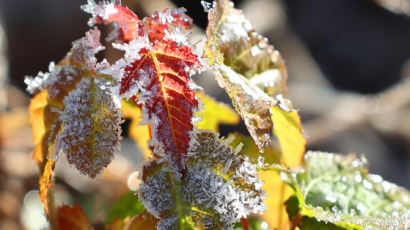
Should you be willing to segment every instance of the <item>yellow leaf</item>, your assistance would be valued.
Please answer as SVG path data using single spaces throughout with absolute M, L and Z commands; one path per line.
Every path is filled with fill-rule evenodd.
M 282 157 L 282 161 L 286 166 L 293 167 L 301 164 L 304 152 L 305 152 L 306 140 L 302 133 L 302 128 L 300 118 L 296 111 L 287 112 L 282 109 L 278 106 L 271 106 L 272 119 L 274 123 L 273 133 L 278 139 L 279 143 L 281 147 Z
M 129 130 L 129 137 L 133 139 L 142 152 L 143 155 L 146 160 L 150 156 L 152 156 L 152 152 L 149 150 L 147 142 L 150 138 L 149 126 L 147 125 L 139 125 L 139 124 L 142 120 L 142 115 L 141 110 L 134 102 L 130 101 L 122 100 L 122 109 L 123 117 L 127 119 L 131 119 L 131 122 Z
M 38 164 L 40 173 L 39 178 L 39 192 L 40 198 L 44 205 L 46 213 L 50 212 L 48 209 L 47 196 L 48 190 L 52 183 L 52 175 L 55 165 L 54 160 L 50 159 L 49 143 L 54 143 L 56 125 L 52 126 L 56 121 L 58 117 L 58 113 L 52 111 L 51 109 L 53 106 L 48 96 L 48 91 L 44 90 L 36 95 L 31 101 L 29 106 L 30 120 L 32 127 L 32 135 L 34 146 L 32 153 L 32 157 L 36 162 Z
M 302 133 L 302 128 L 300 119 L 298 113 L 295 111 L 287 112 L 276 106 L 271 107 L 272 119 L 274 123 L 273 133 L 278 139 L 281 149 L 281 159 L 282 163 L 289 167 L 297 166 L 301 164 L 305 150 L 306 141 Z M 263 215 L 270 225 L 280 229 L 288 229 L 289 220 L 283 202 L 287 200 L 293 193 L 290 187 L 282 182 L 277 172 L 273 171 L 259 171 L 258 174 L 260 179 L 265 181 L 263 187 L 268 196 L 265 202 L 268 208 L 264 215 Z
M 204 109 L 198 114 L 202 116 L 202 120 L 196 124 L 199 129 L 208 129 L 218 131 L 219 124 L 227 124 L 234 125 L 239 122 L 239 117 L 236 112 L 227 105 L 221 102 L 216 101 L 215 99 L 206 95 L 203 91 L 196 94 L 201 100 L 204 105 Z
M 229 144 L 234 148 L 236 148 L 242 142 L 243 146 L 239 154 L 243 154 L 247 156 L 251 162 L 256 164 L 258 163 L 258 159 L 260 156 L 264 157 L 264 162 L 268 164 L 279 164 L 280 158 L 280 152 L 272 146 L 270 144 L 267 148 L 266 146 L 264 153 L 262 154 L 259 153 L 258 148 L 251 137 L 238 133 L 234 132 L 236 133 L 231 133 L 228 139 L 233 138 L 233 139 Z

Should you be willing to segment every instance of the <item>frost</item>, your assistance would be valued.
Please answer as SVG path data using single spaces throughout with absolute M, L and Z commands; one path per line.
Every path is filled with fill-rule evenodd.
M 353 155 L 346 156 L 335 154 L 310 151 L 305 156 L 305 162 L 304 169 L 296 172 L 295 179 L 292 186 L 296 186 L 301 191 L 300 196 L 305 200 L 299 200 L 299 208 L 302 215 L 307 216 L 315 220 L 331 223 L 337 226 L 344 227 L 351 225 L 358 225 L 364 227 L 364 229 L 407 229 L 410 225 L 410 202 L 405 198 L 410 196 L 410 193 L 403 188 L 383 180 L 380 176 L 367 173 L 367 160 L 363 157 L 357 158 Z
M 144 167 L 143 178 L 144 182 L 140 187 L 139 195 L 152 214 L 161 218 L 157 229 L 165 229 L 170 226 L 178 227 L 179 220 L 186 219 L 194 220 L 192 228 L 200 226 L 206 226 L 210 229 L 232 229 L 234 224 L 242 218 L 252 214 L 262 214 L 266 208 L 263 202 L 266 196 L 261 187 L 263 183 L 257 176 L 256 165 L 250 163 L 248 159 L 238 154 L 239 148 L 235 150 L 227 144 L 225 140 L 220 140 L 217 134 L 207 131 L 196 131 L 193 135 L 194 140 L 188 152 L 186 166 L 183 176 L 167 163 L 166 158 L 162 158 L 162 163 L 156 159 L 148 163 Z
M 116 1 L 112 1 L 110 2 L 104 1 L 97 4 L 94 0 L 88 0 L 86 5 L 82 5 L 81 8 L 83 11 L 92 15 L 92 17 L 88 23 L 89 27 L 94 25 L 94 20 L 96 17 L 100 17 L 105 20 L 107 20 L 108 19 L 110 15 L 117 13 L 118 11 L 115 7 Z
M 285 94 L 287 73 L 283 60 L 277 51 L 272 46 L 268 44 L 268 40 L 254 31 L 249 21 L 246 19 L 241 11 L 234 8 L 232 2 L 228 0 L 220 0 L 214 2 L 212 10 L 208 12 L 209 23 L 207 29 L 207 42 L 205 46 L 205 55 L 209 60 L 216 79 L 219 85 L 227 91 L 232 100 L 235 107 L 242 117 L 248 130 L 258 147 L 260 152 L 263 152 L 270 142 L 270 133 L 273 126 L 271 116 L 269 111 L 269 107 L 277 104 L 287 111 L 291 111 L 290 103 L 279 103 L 275 97 L 278 94 Z
M 185 192 L 192 195 L 195 202 L 208 208 L 214 209 L 220 216 L 220 220 L 228 229 L 232 228 L 233 224 L 239 221 L 241 217 L 247 217 L 250 213 L 259 214 L 263 214 L 266 208 L 263 202 L 265 198 L 265 194 L 261 187 L 263 182 L 259 180 L 257 176 L 256 165 L 250 163 L 248 159 L 240 157 L 237 153 L 240 149 L 234 150 L 229 145 L 218 138 L 217 134 L 207 131 L 198 131 L 195 136 L 196 143 L 193 143 L 188 154 L 190 158 L 187 163 L 191 167 L 187 167 L 186 178 L 188 185 Z
M 72 90 L 64 100 L 64 110 L 60 112 L 59 120 L 62 122 L 62 131 L 56 136 L 56 143 L 54 147 L 54 152 L 66 154 L 69 163 L 74 165 L 82 173 L 94 178 L 101 172 L 102 168 L 107 166 L 113 158 L 113 154 L 118 147 L 121 132 L 120 127 L 121 117 L 118 110 L 111 97 L 110 84 L 101 78 L 89 79 L 91 78 L 83 78 L 77 85 L 75 90 Z
M 143 36 L 138 38 L 131 41 L 127 44 L 126 43 L 122 44 L 117 43 L 113 43 L 113 47 L 117 49 L 125 51 L 124 57 L 120 59 L 112 66 L 103 70 L 102 73 L 110 75 L 119 82 L 127 74 L 131 74 L 125 71 L 131 71 L 132 65 L 131 64 L 142 58 L 140 51 L 143 49 L 147 51 L 152 50 L 152 46 L 149 40 L 147 35 Z M 126 98 L 133 96 L 132 94 L 127 96 L 120 96 Z M 138 92 L 139 85 L 135 87 L 137 87 L 134 91 Z M 134 83 L 131 85 L 135 85 Z
M 212 3 L 210 3 L 206 1 L 202 0 L 201 3 L 201 4 L 203 7 L 205 12 L 208 13 L 213 8 Z
M 166 31 L 165 29 L 165 35 L 163 39 L 166 40 L 170 40 L 175 42 L 180 46 L 188 46 L 190 45 L 189 41 L 190 33 L 183 33 L 180 28 L 181 27 L 176 27 L 170 34 L 167 29 Z

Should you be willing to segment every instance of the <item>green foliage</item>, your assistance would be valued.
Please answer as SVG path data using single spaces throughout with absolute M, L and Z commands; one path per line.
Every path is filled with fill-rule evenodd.
M 143 206 L 139 200 L 137 195 L 130 191 L 121 196 L 110 208 L 107 213 L 106 219 L 106 223 L 110 223 L 113 219 L 118 218 L 123 219 L 127 217 L 132 217 L 141 214 L 145 211 L 145 207 Z
M 299 218 L 298 215 L 301 215 L 301 219 L 298 224 L 302 229 L 405 229 L 409 226 L 410 214 L 410 193 L 404 189 L 393 184 L 383 180 L 380 176 L 367 173 L 367 162 L 365 158 L 357 158 L 353 155 L 349 155 L 345 156 L 336 154 L 317 152 L 308 152 L 305 156 L 305 160 L 303 168 L 286 178 L 295 191 L 295 196 L 292 196 L 286 203 L 288 213 L 292 219 Z

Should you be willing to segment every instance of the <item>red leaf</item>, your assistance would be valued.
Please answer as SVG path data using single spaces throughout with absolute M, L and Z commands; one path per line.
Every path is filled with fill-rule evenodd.
M 80 205 L 76 204 L 74 204 L 71 206 L 65 205 L 59 208 L 57 212 L 58 229 L 61 230 L 86 230 L 90 229 L 89 223 L 87 218 L 83 210 Z
M 166 155 L 170 156 L 177 169 L 183 169 L 181 155 L 186 154 L 189 143 L 191 139 L 190 132 L 194 129 L 191 120 L 198 106 L 198 102 L 194 91 L 188 86 L 189 78 L 189 72 L 194 66 L 199 64 L 198 57 L 192 53 L 191 48 L 184 46 L 177 46 L 175 42 L 170 41 L 156 42 L 151 49 L 141 49 L 139 59 L 137 59 L 125 68 L 125 75 L 121 82 L 120 94 L 129 93 L 137 84 L 142 92 L 138 97 L 132 97 L 137 104 L 142 104 L 143 115 L 152 123 L 152 134 L 154 143 L 159 145 Z
M 135 37 L 134 33 L 137 31 L 139 19 L 135 14 L 126 7 L 125 7 L 118 5 L 114 5 L 112 6 L 113 8 L 115 13 L 110 14 L 109 13 L 107 17 L 103 17 L 102 15 L 98 15 L 94 18 L 93 22 L 96 24 L 104 24 L 106 25 L 114 22 L 118 23 L 119 28 L 121 33 L 119 35 L 118 39 L 124 41 L 130 41 Z
M 142 108 L 143 117 L 146 123 L 151 123 L 151 131 L 152 137 L 151 146 L 157 156 L 169 156 L 175 168 L 183 170 L 183 157 L 187 152 L 191 138 L 190 133 L 193 129 L 192 119 L 198 106 L 198 102 L 194 92 L 189 86 L 189 75 L 199 69 L 200 63 L 198 56 L 194 54 L 187 40 L 187 35 L 180 32 L 180 28 L 189 28 L 193 26 L 191 18 L 184 14 L 185 9 L 167 9 L 156 12 L 140 21 L 129 9 L 110 3 L 104 2 L 97 4 L 92 0 L 88 0 L 88 4 L 82 7 L 85 11 L 92 14 L 94 23 L 106 23 L 117 22 L 122 33 L 118 38 L 129 44 L 114 44 L 114 47 L 126 51 L 124 59 L 119 60 L 109 71 L 121 83 L 120 92 L 120 97 L 130 98 Z
M 162 40 L 166 33 L 165 31 L 169 31 L 169 25 L 180 26 L 187 29 L 193 27 L 192 19 L 185 14 L 185 8 L 173 9 L 167 9 L 156 12 L 142 21 L 131 11 L 127 8 L 122 6 L 104 2 L 97 4 L 93 1 L 89 0 L 87 5 L 82 6 L 82 9 L 86 12 L 92 14 L 91 24 L 107 24 L 115 22 L 118 23 L 120 33 L 117 39 L 125 42 L 129 42 L 138 36 L 143 36 L 146 32 L 151 41 L 158 40 Z

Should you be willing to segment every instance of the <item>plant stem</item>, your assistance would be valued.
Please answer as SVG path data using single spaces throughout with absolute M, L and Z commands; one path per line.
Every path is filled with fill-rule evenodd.
M 243 228 L 243 230 L 249 230 L 249 228 L 246 220 L 243 216 L 241 219 L 241 223 Z
M 55 196 L 54 183 L 51 183 L 47 193 L 47 198 L 48 210 L 49 212 L 47 216 L 48 220 L 50 224 L 50 229 L 53 230 L 58 230 L 56 215 L 55 198 Z

